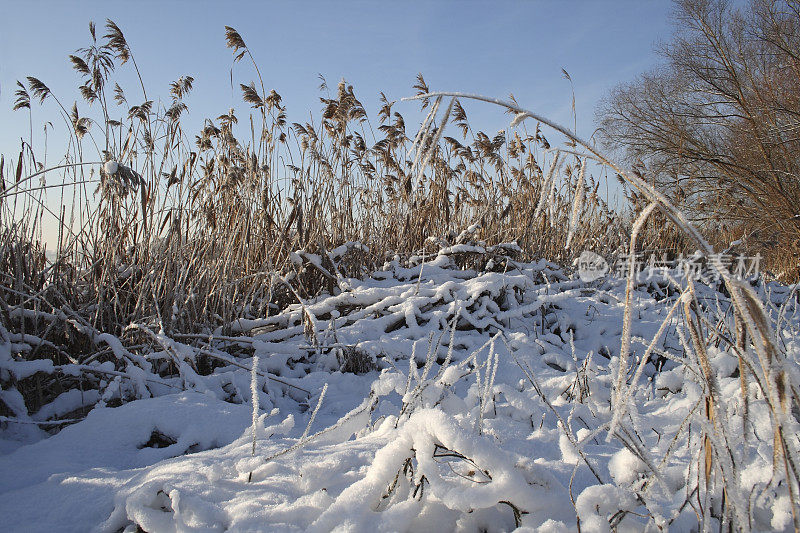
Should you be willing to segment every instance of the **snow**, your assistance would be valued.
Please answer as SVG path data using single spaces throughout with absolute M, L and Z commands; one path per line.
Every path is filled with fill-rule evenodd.
M 4 514 L 3 529 L 7 531 L 88 531 L 103 521 L 112 510 L 114 491 L 138 469 L 144 469 L 166 459 L 179 456 L 188 452 L 224 446 L 242 435 L 250 420 L 249 406 L 234 405 L 193 392 L 182 393 L 133 402 L 114 409 L 107 408 L 95 409 L 79 424 L 71 425 L 55 435 L 0 457 L 3 493 L 0 509 Z M 163 448 L 144 447 L 155 430 L 174 439 L 175 443 Z
M 104 163 L 103 169 L 106 175 L 112 175 L 116 174 L 120 166 L 118 162 L 114 161 L 108 161 Z
M 646 474 L 646 465 L 628 449 L 622 449 L 614 454 L 609 462 L 608 468 L 612 478 L 619 485 L 629 485 L 640 479 L 640 475 Z
M 199 347 L 149 330 L 155 351 L 144 356 L 131 353 L 111 334 L 98 338 L 128 370 L 115 373 L 109 362 L 54 366 L 47 360 L 22 360 L 20 341 L 0 328 L 0 371 L 20 381 L 37 373 L 105 373 L 102 391 L 66 391 L 34 413 L 28 413 L 22 395 L 14 388 L 0 390 L 0 400 L 13 411 L 0 422 L 0 507 L 4 531 L 229 531 L 578 531 L 595 531 L 688 530 L 699 527 L 693 502 L 684 503 L 700 477 L 698 451 L 708 424 L 702 420 L 704 391 L 681 318 L 666 312 L 681 295 L 664 296 L 664 285 L 642 278 L 634 283 L 627 413 L 617 421 L 619 438 L 605 439 L 612 422 L 611 395 L 618 374 L 626 282 L 609 277 L 586 283 L 544 261 L 483 273 L 455 268 L 448 253 L 408 266 L 395 262 L 364 280 L 348 279 L 346 291 L 291 306 L 270 318 L 237 321 L 232 339 L 218 338 L 202 349 L 224 359 L 210 376 L 193 370 Z M 770 416 L 762 395 L 751 389 L 748 426 L 743 430 L 737 357 L 723 341 L 706 349 L 718 379 L 732 441 L 745 443 L 734 450 L 741 493 L 752 494 L 753 530 L 792 530 L 792 509 L 779 471 L 773 479 Z M 790 303 L 780 330 L 785 339 L 785 366 L 794 377 L 799 354 L 797 307 Z M 337 372 L 345 349 L 364 355 L 376 369 L 360 375 Z M 58 431 L 47 424 L 83 406 L 91 410 L 85 418 Z M 166 378 L 148 370 L 163 361 L 177 361 L 181 374 Z M 698 294 L 719 306 L 719 292 L 697 284 Z M 313 314 L 314 342 L 304 332 L 304 311 Z M 789 290 L 776 284 L 768 293 L 779 300 Z M 335 260 L 357 246 L 350 243 L 328 256 Z M 660 330 L 650 358 L 641 363 L 642 355 Z M 447 253 L 473 252 L 466 244 L 457 244 Z M 235 356 L 225 351 L 233 345 L 251 355 Z M 114 409 L 107 404 L 122 397 L 126 402 Z M 719 505 L 714 492 L 707 506 Z

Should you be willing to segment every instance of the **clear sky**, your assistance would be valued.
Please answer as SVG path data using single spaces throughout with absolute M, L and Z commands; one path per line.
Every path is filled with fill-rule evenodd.
M 421 71 L 432 89 L 465 91 L 500 97 L 513 93 L 521 105 L 566 124 L 572 124 L 570 84 L 562 76 L 562 67 L 572 75 L 576 97 L 578 133 L 587 138 L 594 130 L 594 108 L 600 98 L 615 84 L 630 80 L 659 61 L 652 45 L 669 38 L 671 3 L 665 0 L 481 2 L 466 1 L 356 2 L 110 2 L 18 1 L 0 0 L 0 154 L 17 154 L 21 137 L 28 138 L 28 112 L 12 112 L 16 80 L 32 75 L 42 79 L 67 106 L 80 97 L 76 89 L 81 82 L 66 57 L 89 43 L 88 22 L 94 20 L 102 36 L 106 17 L 120 25 L 134 53 L 150 97 L 168 98 L 168 83 L 182 75 L 193 75 L 195 82 L 184 127 L 194 133 L 205 116 L 218 116 L 234 105 L 243 110 L 238 83 L 253 80 L 254 72 L 244 61 L 234 66 L 232 91 L 230 73 L 232 54 L 225 46 L 224 25 L 232 26 L 240 32 L 259 64 L 268 90 L 272 87 L 282 95 L 290 122 L 308 120 L 308 113 L 320 114 L 318 73 L 324 75 L 332 89 L 343 76 L 352 85 L 371 117 L 376 119 L 379 90 L 392 100 L 413 94 L 414 76 Z M 490 105 L 467 107 L 473 128 L 494 132 L 508 124 L 508 117 Z M 53 102 L 32 105 L 35 141 L 46 119 L 61 129 Z M 130 104 L 141 100 L 128 63 L 120 73 Z M 49 138 L 48 161 L 59 158 L 58 131 Z M 417 106 L 409 103 L 394 107 L 405 115 Z

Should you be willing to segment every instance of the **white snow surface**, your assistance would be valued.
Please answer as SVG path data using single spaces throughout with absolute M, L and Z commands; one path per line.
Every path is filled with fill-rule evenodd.
M 236 322 L 238 344 L 258 356 L 260 375 L 251 385 L 250 358 L 200 377 L 187 364 L 179 378 L 164 378 L 161 386 L 132 371 L 133 378 L 111 379 L 102 398 L 71 393 L 29 418 L 18 408 L 16 421 L 5 419 L 0 427 L 0 528 L 4 531 L 129 532 L 272 531 L 578 531 L 618 531 L 692 530 L 698 528 L 695 508 L 684 502 L 697 477 L 699 425 L 687 433 L 681 424 L 704 397 L 687 364 L 651 359 L 634 391 L 621 428 L 632 436 L 645 461 L 615 439 L 604 439 L 611 419 L 610 392 L 618 361 L 625 281 L 610 279 L 585 284 L 544 261 L 481 274 L 454 268 L 448 255 L 440 255 L 409 269 L 395 263 L 365 280 L 347 279 L 344 291 L 305 304 L 314 319 L 314 336 L 304 334 L 303 311 L 299 303 L 271 318 Z M 738 483 L 752 495 L 754 530 L 791 530 L 791 504 L 772 479 L 771 426 L 765 404 L 752 395 L 746 447 L 736 453 L 744 465 Z M 666 280 L 641 278 L 634 295 L 633 357 L 643 353 L 678 294 L 668 295 Z M 741 419 L 736 358 L 721 345 L 709 350 L 730 419 Z M 21 376 L 53 371 L 52 364 L 20 361 L 12 355 L 26 339 L 0 337 L 0 370 Z M 35 425 L 86 404 L 96 404 L 85 418 L 50 436 Z M 345 346 L 374 361 L 377 369 L 361 375 L 338 372 Z M 679 336 L 680 320 L 676 316 L 656 347 L 676 359 L 687 357 Z M 787 366 L 796 367 L 798 358 L 797 320 L 791 307 L 784 322 Z M 147 355 L 148 361 L 166 357 L 167 352 L 195 357 L 191 344 L 159 336 L 164 351 Z M 135 390 L 151 395 L 111 409 L 105 402 Z M 761 289 L 765 299 L 780 299 L 789 289 L 778 285 Z M 719 306 L 720 294 L 708 288 L 699 294 Z M 6 405 L 21 405 L 12 391 L 1 391 Z M 228 340 L 214 344 L 220 355 L 236 341 Z M 257 391 L 259 415 L 253 415 L 253 391 Z M 125 356 L 122 346 L 113 346 L 118 357 Z M 252 454 L 253 425 L 258 426 Z M 315 410 L 326 383 L 326 396 Z
M 103 168 L 104 172 L 108 175 L 111 175 L 116 174 L 120 166 L 118 162 L 114 161 L 107 161 L 106 163 L 105 161 Z

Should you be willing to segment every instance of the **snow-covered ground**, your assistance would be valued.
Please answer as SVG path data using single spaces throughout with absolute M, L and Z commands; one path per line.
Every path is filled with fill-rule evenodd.
M 717 527 L 721 492 L 706 489 L 704 477 L 704 392 L 679 309 L 669 320 L 648 362 L 635 377 L 638 361 L 681 294 L 664 277 L 642 275 L 633 296 L 631 394 L 626 413 L 610 439 L 611 391 L 618 367 L 626 282 L 608 277 L 587 284 L 548 263 L 494 265 L 497 272 L 478 273 L 453 267 L 452 250 L 420 265 L 391 264 L 364 281 L 341 280 L 339 294 L 292 306 L 274 318 L 236 323 L 234 335 L 214 340 L 204 350 L 227 360 L 209 376 L 200 376 L 189 362 L 200 353 L 189 338 L 155 336 L 163 350 L 145 356 L 149 363 L 172 360 L 181 366 L 181 377 L 157 379 L 136 369 L 109 379 L 104 392 L 66 394 L 45 411 L 2 424 L 0 466 L 0 529 L 7 531 L 226 531 L 510 531 L 518 527 L 528 531 L 691 531 L 705 515 L 707 527 Z M 771 415 L 755 387 L 750 387 L 749 420 L 743 429 L 738 359 L 719 338 L 707 347 L 722 394 L 739 486 L 756 530 L 792 530 L 792 511 L 782 472 L 773 472 Z M 796 383 L 799 346 L 794 303 L 785 307 L 780 332 L 789 372 Z M 12 358 L 13 344 L 26 342 L 7 334 L 0 348 L 0 370 L 20 375 L 53 370 L 44 363 L 23 363 Z M 99 400 L 86 418 L 49 437 L 35 423 Z M 763 284 L 757 289 L 775 318 L 790 288 Z M 698 301 L 726 319 L 726 296 L 699 284 Z M 257 356 L 259 371 L 256 382 L 258 413 L 254 421 L 250 366 Z M 102 406 L 133 391 L 144 397 L 115 408 Z M 340 373 L 343 362 L 366 373 Z M 115 344 L 114 352 L 135 362 L 134 356 Z M 14 391 L 3 391 L 5 403 L 14 406 Z

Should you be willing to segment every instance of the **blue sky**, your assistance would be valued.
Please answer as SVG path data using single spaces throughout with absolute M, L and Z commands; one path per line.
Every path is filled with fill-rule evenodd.
M 421 71 L 432 89 L 465 91 L 500 97 L 513 93 L 520 104 L 563 123 L 572 124 L 570 84 L 562 77 L 562 67 L 572 75 L 576 97 L 578 133 L 587 138 L 594 130 L 594 109 L 599 99 L 615 84 L 629 80 L 658 62 L 653 43 L 670 38 L 670 1 L 621 1 L 433 2 L 186 2 L 77 2 L 0 0 L 0 145 L 0 152 L 8 156 L 18 153 L 20 137 L 28 137 L 28 113 L 12 111 L 16 80 L 32 74 L 46 83 L 67 107 L 78 98 L 79 78 L 70 66 L 66 56 L 89 43 L 88 22 L 94 19 L 102 36 L 106 17 L 112 19 L 123 29 L 142 73 L 150 97 L 168 98 L 168 83 L 182 75 L 193 75 L 195 82 L 184 126 L 194 132 L 206 116 L 218 116 L 234 105 L 244 110 L 237 84 L 254 79 L 254 72 L 244 61 L 233 68 L 234 86 L 231 90 L 232 51 L 225 47 L 224 25 L 233 26 L 240 32 L 261 67 L 266 87 L 278 90 L 287 106 L 289 121 L 304 121 L 320 112 L 318 74 L 324 75 L 332 89 L 343 76 L 354 88 L 372 118 L 377 116 L 379 90 L 393 100 L 413 94 L 414 76 Z M 60 157 L 58 116 L 54 104 L 46 101 L 44 107 L 33 105 L 35 143 L 40 150 L 42 122 L 49 119 L 57 127 L 48 140 L 48 162 Z M 494 132 L 508 124 L 508 116 L 487 104 L 467 107 L 473 128 Z M 127 64 L 118 72 L 131 104 L 142 99 Z M 412 116 L 415 104 L 399 104 L 394 109 Z

